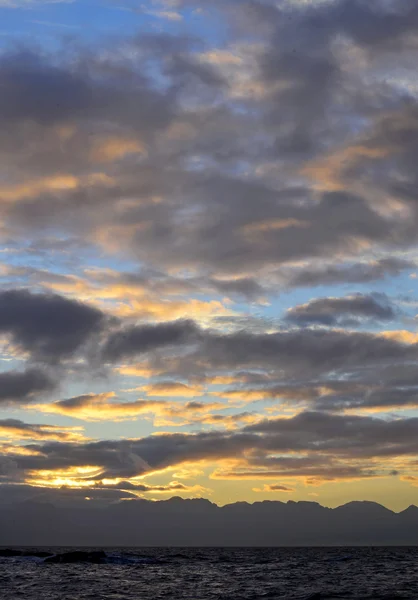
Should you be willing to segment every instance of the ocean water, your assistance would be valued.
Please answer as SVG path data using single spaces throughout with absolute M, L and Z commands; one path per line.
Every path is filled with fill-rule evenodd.
M 321 592 L 320 599 L 377 599 L 418 599 L 418 548 L 379 548 L 197 548 L 106 549 L 107 558 L 105 564 L 47 564 L 38 558 L 0 558 L 0 598 L 6 600 L 240 600 L 303 599 L 315 592 Z M 59 553 L 67 549 L 48 549 Z

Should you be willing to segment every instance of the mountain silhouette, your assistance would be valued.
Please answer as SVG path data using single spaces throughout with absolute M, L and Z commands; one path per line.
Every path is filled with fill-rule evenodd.
M 335 545 L 418 545 L 418 507 L 412 506 L 398 514 L 374 502 L 351 502 L 334 509 L 326 508 L 315 502 L 293 502 L 266 501 L 253 503 L 239 502 L 220 507 L 205 499 L 184 499 L 174 497 L 163 501 L 134 500 L 98 507 L 86 501 L 82 506 L 62 506 L 31 501 L 2 506 L 0 513 L 0 546 L 242 546 L 310 546 Z

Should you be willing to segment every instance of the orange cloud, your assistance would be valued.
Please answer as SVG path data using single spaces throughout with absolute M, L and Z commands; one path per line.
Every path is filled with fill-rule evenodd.
M 147 364 L 140 364 L 136 365 L 125 365 L 114 368 L 114 371 L 119 373 L 122 375 L 133 376 L 131 377 L 148 378 L 160 374 L 160 369 L 156 369 L 146 365 Z
M 259 233 L 263 233 L 271 231 L 278 231 L 283 229 L 294 228 L 307 228 L 311 225 L 308 222 L 292 218 L 287 219 L 275 219 L 253 223 L 244 226 L 241 231 L 246 235 L 250 234 Z
M 418 343 L 418 333 L 413 332 L 406 330 L 397 330 L 393 331 L 385 331 L 380 333 L 379 335 L 387 339 L 391 339 L 402 343 L 410 345 Z
M 416 476 L 401 476 L 401 481 L 407 482 L 414 486 L 414 487 L 418 487 L 418 477 Z
M 184 468 L 181 468 L 173 472 L 173 476 L 177 479 L 191 479 L 199 477 L 203 475 L 204 473 L 203 471 L 196 468 L 189 468 L 185 466 L 182 467 Z
M 0 439 L 5 439 L 24 440 L 28 439 L 33 440 L 46 440 L 66 442 L 73 442 L 86 441 L 87 439 L 82 433 L 83 427 L 64 427 L 48 425 L 31 425 L 19 421 L 9 420 L 0 424 Z
M 230 385 L 236 383 L 240 383 L 244 381 L 243 377 L 231 375 L 217 375 L 213 376 L 208 376 L 204 381 L 209 385 Z
M 177 382 L 164 382 L 146 385 L 135 389 L 134 391 L 141 391 L 145 393 L 149 396 L 164 397 L 190 397 L 201 396 L 203 392 L 202 388 L 198 386 L 193 387 L 188 385 Z
M 347 146 L 336 151 L 329 155 L 307 163 L 302 169 L 300 174 L 314 181 L 316 188 L 320 190 L 337 191 L 345 188 L 345 184 L 343 181 L 344 172 L 350 168 L 357 160 L 367 158 L 374 159 L 383 158 L 389 154 L 389 148 L 384 148 L 370 147 L 360 143 Z
M 56 193 L 75 190 L 81 187 L 97 186 L 112 186 L 114 182 L 112 178 L 103 173 L 93 173 L 84 177 L 78 177 L 68 174 L 59 174 L 46 178 L 31 180 L 24 183 L 0 187 L 0 200 L 11 202 L 18 201 L 22 199 L 35 197 L 43 193 Z
M 211 395 L 246 402 L 250 402 L 262 400 L 278 399 L 298 401 L 303 400 L 310 400 L 315 397 L 329 393 L 333 393 L 332 389 L 327 391 L 325 387 L 317 388 L 298 388 L 286 387 L 269 388 L 265 388 L 239 389 L 213 392 L 211 392 Z
M 146 415 L 157 414 L 163 411 L 167 402 L 159 401 L 148 401 L 140 400 L 133 402 L 124 402 L 110 401 L 116 395 L 112 392 L 111 393 L 95 394 L 88 394 L 78 397 L 60 401 L 49 404 L 42 404 L 32 405 L 30 408 L 41 412 L 59 414 L 89 421 L 122 420 L 127 420 L 140 415 Z
M 225 415 L 215 414 L 211 415 L 207 415 L 203 417 L 199 420 L 199 423 L 210 425 L 215 425 L 218 427 L 223 427 L 229 430 L 233 430 L 244 424 L 248 425 L 260 421 L 263 417 L 262 415 L 251 413 L 238 413 L 240 414 Z
M 68 467 L 67 469 L 45 470 L 36 470 L 28 471 L 26 483 L 37 486 L 56 487 L 60 487 L 64 486 L 74 488 L 86 488 L 94 486 L 96 478 L 100 476 L 103 468 L 93 465 L 84 465 L 86 466 Z
M 231 315 L 235 313 L 227 308 L 222 302 L 215 300 L 207 301 L 203 301 L 195 299 L 181 300 L 163 300 L 150 297 L 138 300 L 133 298 L 125 301 L 120 297 L 120 302 L 117 306 L 113 308 L 112 313 L 116 316 L 127 318 L 134 317 L 140 317 L 159 321 L 168 320 L 174 320 L 191 317 L 192 314 L 194 319 L 198 322 L 214 316 L 224 315 Z
M 234 415 L 222 417 L 218 415 L 209 415 L 216 410 L 224 410 L 230 407 L 221 403 L 205 403 L 199 402 L 173 403 L 163 400 L 139 400 L 131 402 L 121 402 L 116 400 L 116 395 L 112 392 L 100 394 L 90 394 L 59 401 L 49 404 L 43 404 L 31 405 L 31 409 L 46 413 L 58 414 L 88 421 L 129 420 L 142 415 L 153 419 L 154 425 L 158 427 L 165 426 L 178 426 L 195 423 L 208 424 L 218 424 L 229 428 L 236 421 L 253 422 L 253 418 L 249 415 Z
M 4 455 L 12 456 L 42 456 L 42 452 L 33 449 L 25 446 L 18 446 L 10 444 L 0 444 L 0 453 Z
M 87 278 L 71 275 L 49 278 L 45 276 L 43 280 L 40 273 L 40 282 L 43 286 L 56 292 L 68 294 L 80 300 L 88 302 L 116 316 L 123 318 L 139 317 L 156 321 L 175 320 L 182 318 L 188 318 L 192 314 L 197 321 L 219 315 L 231 315 L 235 313 L 218 300 L 205 301 L 192 298 L 178 299 L 168 298 L 162 298 L 160 294 L 150 292 L 146 284 L 124 282 L 118 273 L 108 270 L 104 273 L 91 270 L 86 272 Z
M 336 465 L 329 465 L 317 468 L 313 467 L 271 470 L 264 468 L 253 469 L 250 464 L 247 468 L 243 463 L 236 465 L 229 469 L 225 468 L 217 469 L 209 475 L 211 479 L 230 480 L 256 480 L 283 479 L 301 482 L 308 486 L 319 486 L 329 482 L 344 481 L 357 481 L 372 478 L 386 477 L 387 473 L 380 473 L 370 470 L 363 470 L 361 465 L 351 465 L 346 463 L 342 466 Z
M 262 493 L 270 493 L 275 492 L 275 493 L 279 492 L 284 493 L 291 493 L 295 491 L 295 488 L 288 487 L 283 485 L 275 484 L 266 484 L 261 488 L 252 488 L 252 491 Z
M 127 155 L 132 154 L 145 153 L 145 146 L 137 140 L 133 139 L 118 137 L 108 137 L 103 139 L 97 140 L 94 143 L 90 153 L 90 160 L 93 162 L 112 162 L 123 158 Z
M 214 65 L 240 65 L 243 63 L 243 59 L 239 56 L 228 50 L 215 49 L 215 50 L 208 51 L 199 55 L 199 59 L 203 62 L 207 62 Z

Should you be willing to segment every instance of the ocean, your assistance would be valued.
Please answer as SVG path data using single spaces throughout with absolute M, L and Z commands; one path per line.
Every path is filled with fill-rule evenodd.
M 0 598 L 6 600 L 245 600 L 304 599 L 311 594 L 320 593 L 319 599 L 360 600 L 418 599 L 418 547 L 337 548 L 173 548 L 105 549 L 106 555 L 103 564 L 80 563 L 76 564 L 50 564 L 38 557 L 0 557 Z M 55 553 L 67 551 L 55 548 L 46 550 Z

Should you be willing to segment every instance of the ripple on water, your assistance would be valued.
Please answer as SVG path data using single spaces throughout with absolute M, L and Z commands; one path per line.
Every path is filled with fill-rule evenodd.
M 106 564 L 45 564 L 33 557 L 0 559 L 0 579 L 1 597 L 10 600 L 136 600 L 248 600 L 298 600 L 318 591 L 325 600 L 407 600 L 418 597 L 418 548 L 384 548 L 322 549 L 318 548 L 292 549 L 277 548 L 267 549 L 156 549 L 112 549 L 107 551 Z

